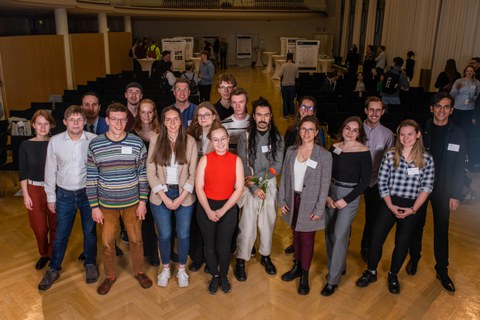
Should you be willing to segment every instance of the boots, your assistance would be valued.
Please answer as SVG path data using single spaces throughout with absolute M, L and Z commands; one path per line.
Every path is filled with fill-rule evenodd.
M 300 261 L 296 260 L 295 259 L 292 269 L 282 275 L 281 279 L 284 281 L 291 281 L 295 279 L 296 278 L 301 276 L 302 272 Z
M 309 271 L 307 270 L 303 270 L 302 268 L 301 272 L 301 276 L 299 285 L 298 290 L 298 294 L 303 295 L 307 295 L 309 292 L 310 291 L 308 281 L 308 275 Z
M 245 260 L 236 258 L 236 263 L 234 271 L 234 275 L 237 280 L 241 282 L 246 281 L 247 279 L 247 275 L 245 271 Z

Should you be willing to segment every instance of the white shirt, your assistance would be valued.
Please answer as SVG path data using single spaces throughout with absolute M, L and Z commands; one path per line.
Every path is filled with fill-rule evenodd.
M 222 121 L 222 124 L 228 132 L 229 134 L 230 139 L 229 143 L 236 148 L 236 146 L 238 143 L 239 136 L 242 134 L 248 129 L 250 121 L 250 116 L 247 114 L 245 118 L 242 120 L 237 120 L 233 114 L 232 115 L 228 117 Z
M 178 163 L 176 162 L 176 158 L 174 153 L 172 153 L 171 158 L 170 165 L 166 167 L 166 184 L 169 185 L 178 185 L 179 183 L 179 174 Z
M 297 192 L 302 192 L 305 174 L 307 167 L 307 161 L 301 162 L 295 157 L 294 168 L 294 190 Z
M 50 139 L 47 151 L 47 155 L 45 169 L 45 190 L 48 202 L 56 202 L 56 198 L 55 187 L 57 186 L 70 191 L 75 191 L 86 187 L 86 171 L 87 154 L 89 143 L 96 135 L 89 132 L 83 131 L 81 138 L 76 141 L 72 140 L 66 131 L 56 135 Z

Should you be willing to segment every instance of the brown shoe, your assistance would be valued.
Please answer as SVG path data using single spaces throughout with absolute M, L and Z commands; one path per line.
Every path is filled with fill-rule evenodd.
M 107 277 L 98 288 L 97 291 L 98 294 L 103 295 L 107 294 L 110 290 L 114 283 L 115 283 L 116 279 L 114 278 Z
M 136 274 L 135 277 L 139 282 L 142 288 L 146 289 L 151 287 L 152 285 L 152 281 L 146 274 L 142 273 L 140 274 Z

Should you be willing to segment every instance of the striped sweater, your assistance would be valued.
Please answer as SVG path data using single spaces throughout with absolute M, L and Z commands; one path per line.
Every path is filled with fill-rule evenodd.
M 110 209 L 119 209 L 126 208 L 136 205 L 140 200 L 146 202 L 148 198 L 149 188 L 146 173 L 146 166 L 147 150 L 142 140 L 138 137 L 128 133 L 123 140 L 115 142 L 110 140 L 105 134 L 100 135 L 93 139 L 89 145 L 87 159 L 87 177 L 86 186 L 88 199 L 92 208 L 95 208 L 99 206 Z

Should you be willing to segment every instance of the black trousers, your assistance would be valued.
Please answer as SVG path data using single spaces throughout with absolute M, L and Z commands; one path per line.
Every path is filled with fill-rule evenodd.
M 365 224 L 362 237 L 361 244 L 361 250 L 367 252 L 372 238 L 373 227 L 376 221 L 376 217 L 381 206 L 383 201 L 379 195 L 378 184 L 375 185 L 366 189 L 364 193 L 365 207 Z
M 210 97 L 212 85 L 198 85 L 198 89 L 200 96 L 200 101 L 210 101 Z
M 418 262 L 421 256 L 423 232 L 426 220 L 427 203 L 430 201 L 433 211 L 434 233 L 434 254 L 436 262 L 435 268 L 438 273 L 442 274 L 447 273 L 449 252 L 448 234 L 450 213 L 449 202 L 450 198 L 434 190 L 434 191 L 426 202 L 419 211 L 422 211 L 421 218 L 418 222 L 412 240 L 409 251 L 411 260 Z M 417 212 L 418 215 L 421 212 Z
M 141 229 L 142 233 L 142 237 L 144 252 L 144 256 L 151 256 L 158 255 L 158 243 L 154 220 L 149 203 L 147 203 L 147 211 L 145 217 L 145 219 L 142 223 L 142 227 Z
M 196 214 L 198 223 L 201 231 L 205 247 L 205 254 L 208 267 L 212 276 L 220 275 L 221 278 L 226 278 L 228 273 L 230 258 L 230 244 L 234 229 L 237 222 L 237 206 L 233 206 L 219 221 L 213 222 L 209 220 L 205 211 L 201 205 L 198 205 Z M 216 210 L 222 207 L 227 200 L 220 201 L 207 199 L 212 210 Z
M 369 247 L 368 264 L 368 270 L 376 270 L 382 255 L 382 251 L 383 245 L 390 231 L 395 224 L 397 224 L 395 236 L 395 245 L 392 256 L 390 271 L 394 274 L 398 274 L 406 258 L 413 234 L 420 218 L 418 214 L 411 215 L 403 219 L 398 219 L 388 208 L 384 202 L 383 202 L 378 213 L 377 220 L 373 228 L 372 240 Z M 408 199 L 392 196 L 392 203 L 401 207 L 411 207 L 414 203 L 416 199 Z
M 195 213 L 192 217 L 190 233 L 190 240 L 189 253 L 190 257 L 195 264 L 199 265 L 199 266 L 205 262 L 205 254 L 203 238 L 201 232 L 200 227 L 197 220 L 197 216 Z M 200 204 L 197 202 L 196 204 L 197 208 L 195 211 L 197 211 Z

